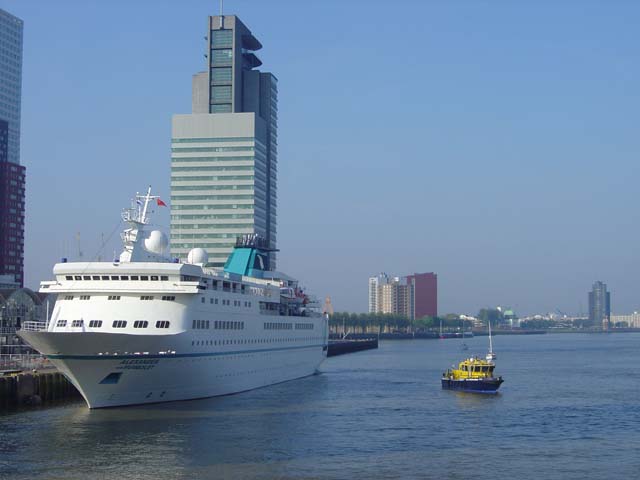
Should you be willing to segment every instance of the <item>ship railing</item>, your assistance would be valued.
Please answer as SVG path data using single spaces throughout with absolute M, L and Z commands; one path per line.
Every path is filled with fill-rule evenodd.
M 0 371 L 5 370 L 38 370 L 55 369 L 55 367 L 44 355 L 38 354 L 0 354 Z
M 42 331 L 46 331 L 48 326 L 47 322 L 27 321 L 22 323 L 22 330 L 27 331 L 33 331 L 37 332 Z
M 0 335 L 11 335 L 16 333 L 16 328 L 14 327 L 0 327 Z

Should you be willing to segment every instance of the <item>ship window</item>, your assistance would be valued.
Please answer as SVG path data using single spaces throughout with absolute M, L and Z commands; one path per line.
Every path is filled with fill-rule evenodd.
M 88 295 L 82 295 L 78 298 L 81 300 L 90 300 L 91 297 Z
M 66 327 L 67 323 L 67 321 L 61 319 L 57 321 L 56 326 L 57 327 Z
M 104 280 L 108 280 L 110 279 L 109 276 L 105 275 L 101 276 L 101 279 Z
M 140 300 L 146 301 L 149 301 L 154 299 L 154 296 L 142 296 L 141 295 Z
M 162 300 L 165 301 L 175 301 L 175 296 L 162 296 Z
M 92 328 L 100 328 L 102 325 L 102 321 L 100 320 L 91 320 L 89 323 L 89 327 Z
M 65 279 L 68 280 L 73 280 L 73 277 L 71 276 L 66 276 Z
M 83 325 L 83 320 L 73 320 L 72 323 L 72 327 L 82 327 Z
M 217 280 L 213 280 L 212 283 L 212 288 L 215 290 L 217 290 L 218 286 L 218 282 Z
M 131 277 L 131 281 L 132 280 L 136 281 L 139 280 L 139 276 L 135 275 L 132 275 Z
M 118 296 L 113 295 L 115 296 L 108 296 L 108 300 L 120 300 L 121 298 L 121 296 L 117 295 Z
M 129 277 L 127 276 L 120 276 L 120 280 L 129 280 Z
M 148 326 L 148 321 L 134 321 L 134 323 L 133 327 L 136 328 L 147 328 Z
M 121 320 L 115 320 L 114 322 L 113 320 L 112 327 L 115 328 L 125 328 L 127 324 L 127 321 Z
M 143 281 L 148 281 L 149 279 L 149 277 L 147 276 L 140 276 L 140 280 Z
M 99 275 L 95 275 L 91 277 L 93 278 L 91 279 L 96 280 L 100 280 L 100 276 Z
M 169 328 L 170 324 L 170 322 L 168 321 L 157 321 L 156 324 L 156 328 Z
M 218 298 L 215 298 L 215 299 L 214 303 L 217 304 L 218 304 Z
M 82 277 L 78 275 L 77 274 L 74 278 L 76 279 L 74 280 L 82 280 Z
M 162 275 L 161 277 L 160 275 L 160 280 L 163 281 L 168 281 L 168 276 Z
M 91 276 L 83 276 L 83 280 L 91 280 Z
M 150 278 L 151 281 L 158 281 L 159 279 L 159 277 L 157 276 L 152 275 Z
M 203 296 L 201 299 L 201 303 L 205 303 L 206 300 Z
M 72 295 L 66 295 L 64 299 L 67 300 L 73 300 L 74 296 Z

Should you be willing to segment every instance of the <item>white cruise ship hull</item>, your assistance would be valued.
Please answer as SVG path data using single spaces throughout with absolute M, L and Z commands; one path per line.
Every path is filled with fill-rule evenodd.
M 281 344 L 277 345 L 228 345 L 217 347 L 203 347 L 197 351 L 186 353 L 143 353 L 162 351 L 166 344 L 179 345 L 192 345 L 186 333 L 169 336 L 164 338 L 153 335 L 143 336 L 85 333 L 80 346 L 75 334 L 51 332 L 32 332 L 24 331 L 20 334 L 27 342 L 46 355 L 51 361 L 79 390 L 90 408 L 99 408 L 193 399 L 232 394 L 307 376 L 314 374 L 326 356 L 326 346 L 316 341 L 297 341 L 290 345 Z M 96 350 L 113 351 L 109 344 L 121 351 L 139 351 L 135 354 L 95 355 Z

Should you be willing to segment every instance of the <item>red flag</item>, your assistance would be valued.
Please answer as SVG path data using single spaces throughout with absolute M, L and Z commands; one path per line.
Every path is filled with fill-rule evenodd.
M 166 207 L 167 206 L 165 202 L 164 202 L 159 198 L 155 199 L 157 200 L 157 206 L 162 206 Z

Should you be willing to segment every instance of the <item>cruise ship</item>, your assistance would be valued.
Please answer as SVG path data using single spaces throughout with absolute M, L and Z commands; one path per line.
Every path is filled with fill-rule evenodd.
M 328 344 L 328 318 L 319 311 L 317 302 L 303 291 L 296 280 L 284 274 L 267 270 L 268 248 L 265 240 L 254 234 L 239 238 L 223 269 L 207 268 L 207 253 L 201 249 L 192 249 L 185 264 L 168 256 L 168 239 L 160 230 L 149 230 L 151 207 L 163 202 L 148 189 L 146 195 L 137 194 L 130 208 L 123 211 L 126 228 L 122 234 L 123 252 L 112 262 L 60 262 L 53 267 L 54 280 L 41 282 L 40 292 L 53 294 L 55 302 L 44 323 L 26 322 L 18 334 L 29 344 L 48 358 L 78 389 L 90 408 L 110 407 L 201 398 L 241 392 L 314 374 L 326 357 Z

